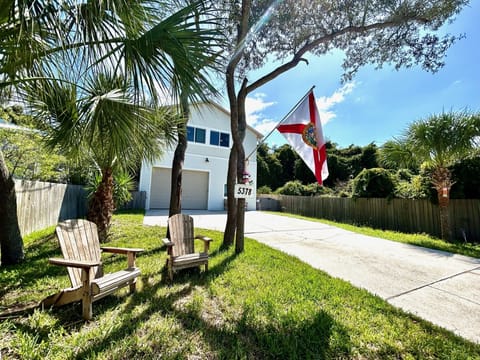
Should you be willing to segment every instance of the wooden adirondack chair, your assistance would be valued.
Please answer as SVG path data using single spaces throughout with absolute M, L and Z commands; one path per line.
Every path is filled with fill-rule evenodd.
M 169 256 L 167 260 L 167 267 L 170 280 L 173 280 L 173 272 L 181 269 L 202 266 L 200 265 L 205 265 L 205 271 L 208 271 L 208 263 L 209 257 L 208 253 L 209 249 L 209 245 L 212 239 L 200 235 L 194 236 L 193 218 L 190 215 L 178 214 L 168 218 L 168 224 L 170 236 L 170 239 L 164 238 L 163 242 L 167 247 L 167 252 Z M 198 239 L 204 241 L 204 252 L 194 252 L 194 239 Z
M 135 291 L 136 279 L 140 274 L 140 270 L 135 265 L 136 254 L 143 251 L 143 249 L 128 248 L 100 247 L 96 223 L 81 219 L 73 219 L 59 223 L 56 228 L 56 232 L 64 259 L 54 258 L 48 259 L 51 264 L 66 266 L 71 281 L 72 287 L 48 297 L 42 301 L 42 306 L 58 306 L 81 300 L 82 304 L 82 314 L 84 319 L 88 320 L 92 319 L 92 303 L 129 284 L 131 293 Z M 128 267 L 124 270 L 105 275 L 103 273 L 101 258 L 101 251 L 127 255 Z

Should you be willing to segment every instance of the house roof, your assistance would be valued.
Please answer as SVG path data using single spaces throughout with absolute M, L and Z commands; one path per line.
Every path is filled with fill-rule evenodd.
M 211 100 L 207 102 L 200 102 L 195 104 L 202 104 L 211 105 L 223 112 L 230 117 L 230 112 L 222 106 L 214 101 Z M 249 125 L 247 125 L 247 129 L 248 129 L 254 133 L 257 138 L 257 139 L 261 139 L 264 137 L 261 133 L 251 126 Z

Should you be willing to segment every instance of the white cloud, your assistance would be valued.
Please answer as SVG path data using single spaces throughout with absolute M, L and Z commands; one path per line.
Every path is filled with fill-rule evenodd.
M 276 104 L 276 102 L 269 102 L 265 100 L 267 94 L 261 93 L 257 93 L 253 96 L 250 96 L 246 98 L 245 108 L 246 112 L 247 123 L 261 133 L 265 135 L 272 131 L 278 123 L 278 121 L 268 117 L 265 113 L 268 112 L 268 108 Z M 346 100 L 347 95 L 353 91 L 357 84 L 354 82 L 349 82 L 338 89 L 330 96 L 323 96 L 316 99 L 317 106 L 319 111 L 322 124 L 325 124 L 337 117 L 333 109 L 336 105 L 341 103 Z
M 317 107 L 319 111 L 320 116 L 323 126 L 329 122 L 336 117 L 336 113 L 331 109 L 336 105 L 345 101 L 346 96 L 352 92 L 356 86 L 356 82 L 350 82 L 337 89 L 330 97 L 323 96 L 316 99 Z
M 258 93 L 253 96 L 246 98 L 245 106 L 247 123 L 261 133 L 265 135 L 273 129 L 276 125 L 276 121 L 273 120 L 266 117 L 263 112 L 268 108 L 277 103 L 273 102 L 269 102 L 265 101 L 266 94 L 262 93 Z

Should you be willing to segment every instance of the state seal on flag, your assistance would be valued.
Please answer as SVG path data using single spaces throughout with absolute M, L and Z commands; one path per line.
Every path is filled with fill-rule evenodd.
M 309 124 L 305 125 L 305 127 L 302 133 L 302 138 L 305 144 L 314 149 L 318 149 L 315 133 L 315 126 L 311 121 Z

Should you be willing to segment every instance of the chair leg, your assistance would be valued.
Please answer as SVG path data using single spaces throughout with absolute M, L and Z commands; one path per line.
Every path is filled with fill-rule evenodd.
M 205 263 L 205 272 L 209 271 L 208 270 L 208 263 L 209 262 Z
M 129 285 L 129 289 L 131 295 L 132 294 L 136 291 L 136 279 L 134 279 L 132 283 Z
M 90 281 L 89 270 L 83 269 L 82 272 L 82 315 L 83 319 L 87 320 L 91 320 L 93 316 L 92 298 Z
M 173 281 L 173 277 L 172 260 L 168 258 L 167 259 L 167 265 L 166 263 L 167 267 L 168 274 L 170 281 Z

